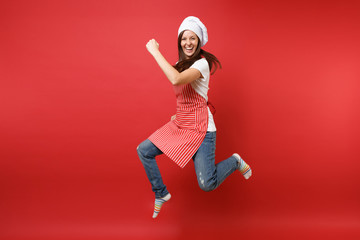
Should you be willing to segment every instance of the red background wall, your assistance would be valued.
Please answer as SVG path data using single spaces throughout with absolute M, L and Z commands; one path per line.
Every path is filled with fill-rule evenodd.
M 359 97 L 360 35 L 359 4 L 353 1 L 193 1 L 1 1 L 0 7 L 0 239 L 209 239 L 230 238 L 267 239 L 360 239 L 359 147 L 360 101 Z M 219 58 L 224 67 L 211 78 L 210 98 L 216 107 L 217 141 L 217 162 L 238 151 L 252 166 L 254 176 L 246 182 L 238 173 L 231 176 L 216 191 L 205 193 L 198 188 L 192 162 L 182 170 L 164 156 L 157 159 L 164 179 L 173 197 L 156 220 L 151 219 L 154 197 L 135 149 L 137 145 L 168 120 L 174 112 L 175 102 L 171 86 L 144 47 L 149 39 L 156 38 L 164 55 L 173 63 L 177 60 L 176 38 L 179 24 L 188 15 L 198 16 L 208 27 L 210 42 L 204 47 Z

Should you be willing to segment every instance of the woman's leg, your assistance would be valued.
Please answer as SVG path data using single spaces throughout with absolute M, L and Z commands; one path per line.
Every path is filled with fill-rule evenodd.
M 155 159 L 156 156 L 162 154 L 161 150 L 156 147 L 151 141 L 147 139 L 138 146 L 137 149 L 138 155 L 143 165 L 148 178 L 152 186 L 152 190 L 155 194 L 155 200 L 154 207 L 153 218 L 156 218 L 160 211 L 163 204 L 169 200 L 170 200 L 171 196 L 163 182 L 160 172 Z
M 143 165 L 148 178 L 152 186 L 152 190 L 155 194 L 155 198 L 162 198 L 169 194 L 166 187 L 163 182 L 162 179 L 158 166 L 156 162 L 155 157 L 162 154 L 161 150 L 156 147 L 150 140 L 147 139 L 141 143 L 138 147 L 137 149 L 138 155 Z
M 216 132 L 207 132 L 202 144 L 196 153 L 193 157 L 196 172 L 199 185 L 202 190 L 207 191 L 211 191 L 215 189 L 232 173 L 239 168 L 239 163 L 237 157 L 233 156 L 215 165 L 215 158 L 216 136 Z

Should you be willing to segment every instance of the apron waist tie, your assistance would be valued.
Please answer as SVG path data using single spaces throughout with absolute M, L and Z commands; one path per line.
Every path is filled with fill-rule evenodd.
M 207 103 L 208 108 L 209 106 L 210 112 L 213 114 L 211 115 L 215 115 L 216 111 L 216 110 L 213 104 L 209 101 Z

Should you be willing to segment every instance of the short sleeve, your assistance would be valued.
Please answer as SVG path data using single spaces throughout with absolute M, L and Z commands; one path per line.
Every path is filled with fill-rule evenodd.
M 208 80 L 210 74 L 209 65 L 206 59 L 204 58 L 197 60 L 194 64 L 190 66 L 190 68 L 194 68 L 198 70 L 199 70 L 203 77 L 202 80 Z

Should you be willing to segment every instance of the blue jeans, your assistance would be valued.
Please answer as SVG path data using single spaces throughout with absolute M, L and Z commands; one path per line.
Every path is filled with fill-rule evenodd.
M 215 189 L 231 174 L 238 169 L 238 160 L 233 156 L 215 165 L 215 162 L 216 132 L 207 132 L 205 137 L 200 147 L 193 157 L 194 164 L 198 182 L 201 189 L 205 191 L 211 191 Z M 158 167 L 155 158 L 158 155 L 162 154 L 161 150 L 156 147 L 151 141 L 147 139 L 138 146 L 137 151 L 151 185 L 156 198 L 160 198 L 166 196 L 169 192 L 164 184 Z

